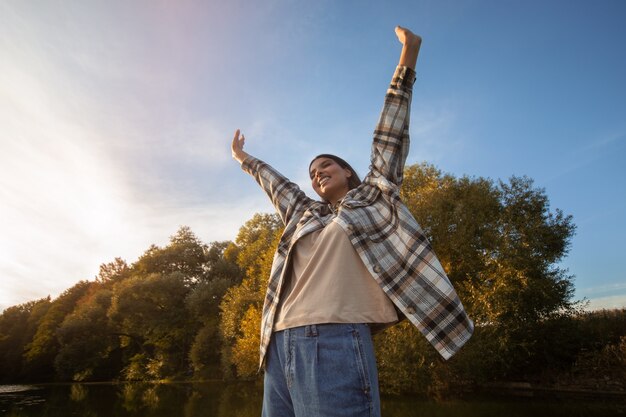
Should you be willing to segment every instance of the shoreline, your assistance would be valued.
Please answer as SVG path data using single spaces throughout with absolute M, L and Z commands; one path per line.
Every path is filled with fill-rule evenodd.
M 561 385 L 544 385 L 527 382 L 494 382 L 477 385 L 477 392 L 489 394 L 512 396 L 544 398 L 548 397 L 555 398 L 565 398 L 588 399 L 616 399 L 620 398 L 626 400 L 626 390 L 619 390 L 595 389 L 577 385 L 571 385 L 567 386 Z

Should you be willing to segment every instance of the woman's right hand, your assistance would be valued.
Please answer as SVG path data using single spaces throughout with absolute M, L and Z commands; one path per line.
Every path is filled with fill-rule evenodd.
M 243 134 L 240 134 L 240 130 L 238 128 L 236 131 L 231 145 L 232 157 L 236 160 L 241 164 L 249 155 L 243 149 L 245 142 L 245 138 Z
M 408 67 L 415 70 L 417 60 L 422 41 L 421 37 L 415 34 L 408 29 L 400 26 L 396 26 L 395 31 L 396 35 L 403 46 L 400 58 L 399 65 Z

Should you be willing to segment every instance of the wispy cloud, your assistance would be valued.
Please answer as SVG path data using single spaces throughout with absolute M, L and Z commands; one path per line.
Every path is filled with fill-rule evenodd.
M 426 161 L 437 164 L 443 161 L 451 161 L 464 154 L 464 136 L 456 125 L 457 121 L 456 110 L 457 105 L 451 101 L 441 101 L 414 106 L 412 110 L 411 129 L 411 148 L 408 163 L 412 163 Z
M 584 288 L 579 288 L 577 292 L 580 296 L 585 297 L 591 298 L 607 296 L 611 295 L 612 296 L 622 293 L 626 297 L 626 282 L 621 282 L 619 283 L 609 284 L 600 286 Z
M 5 6 L 0 31 L 0 126 L 0 274 L 3 284 L 0 293 L 0 308 L 51 294 L 55 296 L 79 280 L 93 278 L 100 264 L 119 256 L 132 262 L 151 244 L 164 244 L 180 225 L 188 225 L 205 241 L 232 239 L 241 223 L 262 206 L 261 196 L 253 201 L 244 197 L 235 202 L 219 197 L 220 187 L 228 188 L 228 178 L 218 175 L 229 162 L 228 144 L 218 121 L 185 112 L 182 108 L 189 88 L 184 73 L 179 74 L 166 62 L 156 67 L 156 58 L 132 56 L 146 44 L 132 40 L 134 28 L 126 27 L 122 37 L 102 33 L 102 21 L 92 22 L 95 30 L 89 30 L 90 19 L 61 19 L 66 25 L 52 26 L 37 12 Z M 105 21 L 112 16 L 103 13 Z
M 604 135 L 601 135 L 578 150 L 578 153 L 585 154 L 590 151 L 598 149 L 602 149 L 608 146 L 612 146 L 613 144 L 617 142 L 626 140 L 626 131 L 622 130 L 623 131 L 618 131 L 609 133 Z
M 626 308 L 626 283 L 620 282 L 616 283 L 592 287 L 577 289 L 576 293 L 578 297 L 585 298 L 588 300 L 587 310 L 611 309 L 618 308 Z
M 587 310 L 617 309 L 622 309 L 626 308 L 626 295 L 619 295 L 615 296 L 610 296 L 597 298 L 593 298 L 589 300 L 589 305 L 587 306 Z
M 560 169 L 544 181 L 549 182 L 554 181 L 578 171 L 585 169 L 590 165 L 598 162 L 599 159 L 606 157 L 610 152 L 610 148 L 615 146 L 626 139 L 626 130 L 622 129 L 618 129 L 609 133 L 599 133 L 581 146 L 576 147 L 566 152 L 566 156 L 560 159 L 567 162 L 553 165 Z

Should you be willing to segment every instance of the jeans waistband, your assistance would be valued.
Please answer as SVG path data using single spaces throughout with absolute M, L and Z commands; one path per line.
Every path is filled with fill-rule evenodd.
M 325 323 L 323 324 L 313 324 L 295 327 L 274 332 L 275 334 L 294 335 L 298 335 L 306 337 L 316 337 L 321 334 L 330 334 L 351 332 L 355 330 L 362 331 L 370 331 L 369 325 L 365 323 Z

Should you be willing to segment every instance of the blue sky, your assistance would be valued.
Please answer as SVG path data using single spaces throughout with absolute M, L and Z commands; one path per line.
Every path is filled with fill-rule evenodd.
M 100 264 L 119 256 L 133 263 L 151 244 L 164 245 L 180 225 L 188 225 L 205 242 L 234 239 L 239 227 L 256 212 L 273 210 L 263 195 L 230 157 L 229 142 L 236 127 L 247 135 L 247 151 L 269 162 L 310 192 L 306 168 L 311 157 L 324 151 L 343 155 L 364 175 L 368 165 L 370 136 L 400 50 L 392 28 L 399 23 L 424 36 L 412 109 L 412 146 L 408 163 L 427 161 L 452 174 L 506 179 L 513 175 L 527 175 L 546 191 L 552 206 L 572 215 L 578 228 L 569 255 L 562 264 L 575 276 L 576 296 L 591 299 L 591 307 L 626 307 L 626 280 L 620 264 L 626 232 L 626 47 L 626 1 L 285 1 L 136 1 L 34 2 L 7 0 L 0 5 L 0 309 L 49 295 L 55 297 L 80 279 L 94 279 Z

